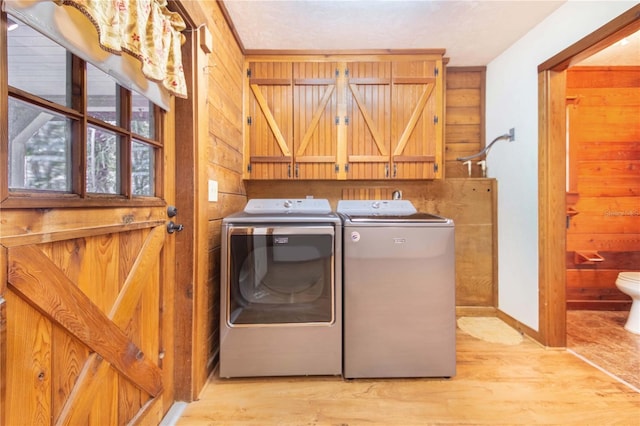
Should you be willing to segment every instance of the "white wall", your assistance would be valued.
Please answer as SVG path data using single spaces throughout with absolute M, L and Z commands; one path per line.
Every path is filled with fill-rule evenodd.
M 538 181 L 538 110 L 537 100 L 538 92 L 537 69 L 538 65 L 570 46 L 637 4 L 637 1 L 569 1 L 489 64 L 486 75 L 486 143 L 515 127 L 515 142 L 499 141 L 492 147 L 487 159 L 489 176 L 497 179 L 498 187 L 499 309 L 533 329 L 538 331 Z

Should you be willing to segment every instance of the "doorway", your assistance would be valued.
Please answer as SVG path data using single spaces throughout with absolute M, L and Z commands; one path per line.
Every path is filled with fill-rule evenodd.
M 640 6 L 636 6 L 593 33 L 574 44 L 539 66 L 539 254 L 540 340 L 545 346 L 566 347 L 566 247 L 567 242 L 566 227 L 567 216 L 566 187 L 567 174 L 566 169 L 567 158 L 566 147 L 566 96 L 567 68 L 587 58 L 640 29 Z

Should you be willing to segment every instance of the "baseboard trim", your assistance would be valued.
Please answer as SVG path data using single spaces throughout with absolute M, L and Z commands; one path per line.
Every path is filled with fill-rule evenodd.
M 494 307 L 488 306 L 456 306 L 456 316 L 459 317 L 465 316 L 472 317 L 489 317 L 496 316 L 498 310 Z

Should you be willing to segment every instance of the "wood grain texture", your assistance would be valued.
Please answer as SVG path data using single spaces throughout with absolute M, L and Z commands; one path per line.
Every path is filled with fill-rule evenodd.
M 485 96 L 485 75 L 486 71 L 484 67 L 447 67 L 445 81 L 445 96 L 446 102 L 444 139 L 445 173 L 446 177 L 482 177 L 481 168 L 476 164 L 472 164 L 470 176 L 467 166 L 462 164 L 457 158 L 469 156 L 480 152 L 485 145 L 485 136 L 484 132 L 485 122 L 484 112 Z
M 575 67 L 567 71 L 568 127 L 570 153 L 569 162 L 569 186 L 574 195 L 568 199 L 568 207 L 578 213 L 571 217 L 567 233 L 567 301 L 570 308 L 622 309 L 628 306 L 628 297 L 617 290 L 614 283 L 618 272 L 638 269 L 640 260 L 640 67 Z M 605 260 L 597 263 L 576 261 L 576 253 L 594 251 Z
M 190 403 L 176 424 L 193 426 L 216 424 L 233 425 L 376 425 L 475 424 L 554 424 L 573 425 L 596 424 L 637 424 L 639 394 L 564 350 L 547 350 L 527 338 L 518 345 L 509 346 L 486 342 L 457 331 L 457 375 L 450 380 L 432 379 L 362 379 L 345 381 L 338 377 L 219 379 L 214 372 L 197 402 Z
M 106 359 L 125 376 L 130 378 L 139 386 L 151 395 L 158 395 L 162 389 L 162 385 L 158 368 L 132 343 L 122 331 L 111 323 L 106 315 L 102 312 L 47 258 L 38 249 L 28 246 L 12 248 L 9 253 L 9 282 L 12 289 L 20 293 L 22 297 L 29 300 L 54 321 L 74 335 Z M 40 271 L 48 277 L 47 282 L 33 275 L 32 271 Z M 101 335 L 96 334 L 91 330 L 101 330 Z M 27 258 L 29 263 L 24 263 Z

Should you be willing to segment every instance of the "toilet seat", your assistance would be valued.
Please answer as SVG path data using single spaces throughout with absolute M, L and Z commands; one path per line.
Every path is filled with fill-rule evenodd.
M 624 282 L 631 283 L 640 283 L 640 272 L 620 272 L 617 279 Z

